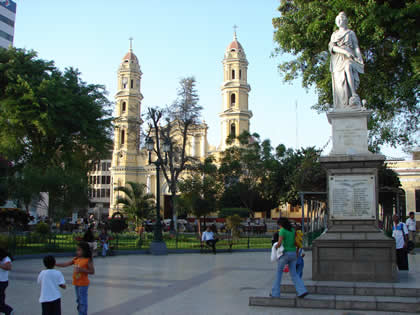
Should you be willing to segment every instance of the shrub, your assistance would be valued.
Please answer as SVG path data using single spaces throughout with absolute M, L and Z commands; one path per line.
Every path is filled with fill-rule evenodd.
M 0 234 L 0 248 L 2 248 L 7 250 L 8 248 L 9 243 L 8 238 L 8 236 L 6 235 Z
M 116 217 L 109 220 L 109 226 L 112 232 L 115 233 L 120 233 L 127 229 L 128 227 L 126 220 L 123 218 L 118 218 Z
M 245 218 L 249 217 L 249 209 L 245 208 L 222 208 L 219 212 L 219 217 L 224 218 L 226 218 L 230 216 L 237 215 L 241 218 Z
M 50 234 L 51 230 L 50 231 L 50 227 L 47 223 L 41 222 L 37 224 L 35 228 L 35 232 L 42 236 L 46 236 L 46 235 Z

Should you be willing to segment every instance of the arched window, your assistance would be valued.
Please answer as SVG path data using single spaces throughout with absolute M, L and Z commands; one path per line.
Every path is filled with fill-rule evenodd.
M 130 88 L 134 88 L 134 80 L 131 80 L 130 84 Z
M 236 94 L 234 93 L 232 93 L 230 98 L 230 102 L 231 106 L 234 106 L 236 102 Z
M 236 127 L 235 123 L 232 123 L 230 127 L 230 136 L 232 137 L 236 137 Z
M 121 111 L 124 112 L 126 111 L 126 102 L 122 102 Z
M 241 81 L 242 77 L 242 72 L 240 68 L 239 73 L 239 78 Z
M 235 70 L 232 70 L 232 80 L 236 79 L 235 78 Z
M 123 129 L 121 132 L 121 144 L 122 146 L 125 142 L 125 132 Z

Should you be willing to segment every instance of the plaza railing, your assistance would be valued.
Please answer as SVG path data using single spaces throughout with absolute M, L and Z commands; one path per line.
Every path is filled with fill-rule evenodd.
M 50 233 L 42 235 L 35 232 L 10 232 L 8 233 L 0 234 L 0 247 L 8 248 L 9 252 L 13 255 L 25 255 L 47 253 L 74 252 L 78 243 L 82 238 L 82 233 Z M 228 233 L 222 233 L 217 235 L 219 239 L 217 246 L 218 249 L 240 250 L 255 249 L 271 249 L 272 233 L 261 234 L 245 233 L 235 236 Z M 133 233 L 110 234 L 110 239 L 109 243 L 112 251 L 118 251 L 148 249 L 153 239 L 153 233 L 145 233 L 139 234 L 132 232 Z M 164 233 L 164 240 L 169 250 L 199 250 L 204 247 L 197 233 Z M 305 247 L 311 247 L 312 241 L 322 233 L 322 231 L 317 231 L 304 234 L 304 243 Z M 100 246 L 98 241 L 98 251 Z

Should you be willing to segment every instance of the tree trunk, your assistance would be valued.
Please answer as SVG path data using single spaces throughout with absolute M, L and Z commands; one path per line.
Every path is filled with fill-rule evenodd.
M 199 216 L 197 220 L 198 222 L 198 233 L 201 239 L 201 221 Z

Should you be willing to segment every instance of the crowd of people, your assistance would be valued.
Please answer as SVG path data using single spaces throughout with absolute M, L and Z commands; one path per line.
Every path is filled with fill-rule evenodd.
M 39 273 L 38 280 L 41 290 L 39 301 L 41 305 L 42 315 L 61 315 L 61 289 L 67 289 L 63 274 L 54 267 L 63 268 L 73 266 L 73 272 L 72 283 L 75 288 L 77 310 L 79 315 L 86 315 L 88 311 L 88 298 L 89 276 L 95 273 L 93 254 L 97 249 L 95 236 L 90 226 L 85 233 L 82 241 L 78 244 L 75 257 L 65 262 L 57 263 L 54 257 L 50 255 L 43 258 L 45 269 Z M 270 296 L 279 298 L 283 272 L 288 271 L 295 286 L 298 298 L 304 298 L 308 293 L 303 281 L 304 258 L 305 254 L 299 239 L 299 226 L 293 226 L 287 218 L 279 218 L 278 223 L 279 230 L 273 236 L 273 251 L 276 251 L 277 270 Z M 410 212 L 409 217 L 404 224 L 397 215 L 393 215 L 393 231 L 392 235 L 396 243 L 396 251 L 397 263 L 399 270 L 408 270 L 408 253 L 415 255 L 416 220 L 415 222 L 414 212 Z M 0 312 L 7 315 L 14 314 L 13 308 L 6 303 L 6 290 L 8 286 L 9 272 L 12 268 L 12 259 L 5 249 L 0 248 Z M 212 228 L 208 226 L 201 239 L 216 253 L 216 244 L 218 240 Z M 107 256 L 109 237 L 104 228 L 98 238 L 102 248 L 102 256 Z

